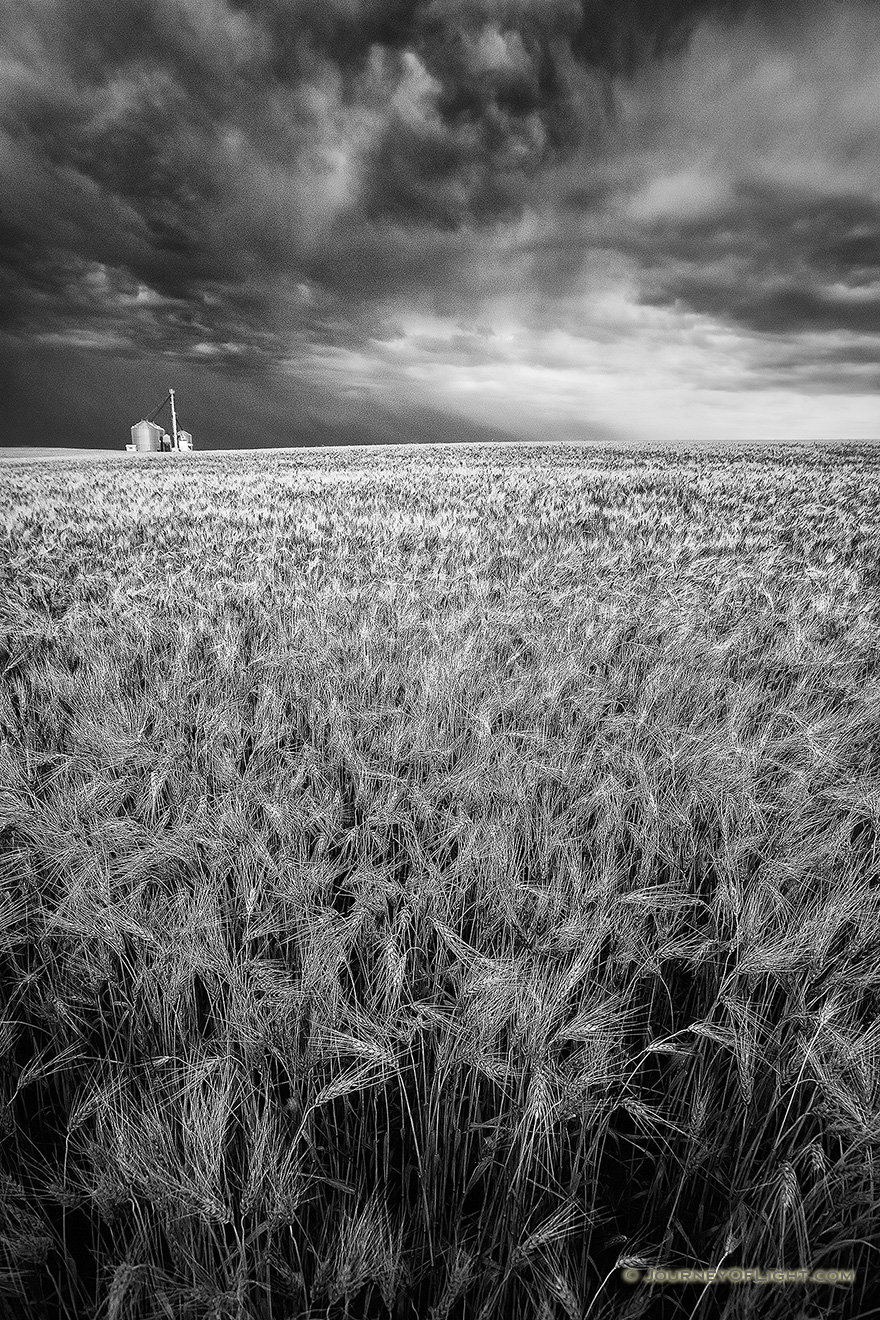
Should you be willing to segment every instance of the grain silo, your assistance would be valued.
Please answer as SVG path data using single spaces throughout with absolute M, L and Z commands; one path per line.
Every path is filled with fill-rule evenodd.
M 175 403 L 174 390 L 170 388 L 168 394 L 161 404 L 151 413 L 149 419 L 143 419 L 131 428 L 131 443 L 126 445 L 127 452 L 191 452 L 194 447 L 192 434 L 178 427 Z M 164 409 L 169 404 L 172 424 L 170 433 L 153 421 L 154 417 Z
M 135 452 L 159 452 L 161 448 L 161 443 L 163 432 L 163 428 L 148 420 L 141 420 L 135 425 L 131 427 L 131 436 Z

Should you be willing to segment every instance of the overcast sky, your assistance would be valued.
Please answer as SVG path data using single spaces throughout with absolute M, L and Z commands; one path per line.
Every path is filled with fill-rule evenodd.
M 730 0 L 119 0 L 5 0 L 0 13 L 0 428 L 3 443 L 123 445 L 127 428 L 176 385 L 183 420 L 204 444 L 519 435 L 588 439 L 839 438 L 880 435 L 880 5 L 853 0 Z

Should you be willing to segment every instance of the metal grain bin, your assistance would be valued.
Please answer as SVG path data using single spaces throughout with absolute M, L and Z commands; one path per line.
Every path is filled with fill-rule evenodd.
M 191 433 L 187 431 L 178 429 L 178 448 L 183 451 L 191 451 L 193 448 L 193 441 Z
M 160 452 L 163 428 L 146 420 L 141 420 L 131 428 L 132 441 L 136 452 Z

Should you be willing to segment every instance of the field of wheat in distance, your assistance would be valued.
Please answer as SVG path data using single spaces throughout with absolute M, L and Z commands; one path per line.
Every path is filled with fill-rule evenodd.
M 663 1316 L 806 1317 L 868 1314 L 880 1213 L 880 449 L 860 445 L 644 454 L 539 445 L 170 456 L 162 462 L 8 463 L 0 473 L 0 846 L 0 1310 L 11 1317 L 228 1320 L 410 1316 L 440 1320 Z M 714 1266 L 854 1269 L 855 1283 L 653 1288 L 620 1272 Z

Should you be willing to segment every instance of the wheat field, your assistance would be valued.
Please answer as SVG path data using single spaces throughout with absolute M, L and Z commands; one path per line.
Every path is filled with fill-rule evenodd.
M 880 448 L 851 445 L 652 452 L 528 445 L 189 455 L 160 462 L 6 463 L 0 473 L 0 784 L 0 1314 L 109 1320 L 382 1320 L 577 1320 L 581 1317 L 839 1317 L 871 1314 L 880 1227 Z M 715 1267 L 853 1271 L 837 1283 L 651 1285 L 647 1270 Z

